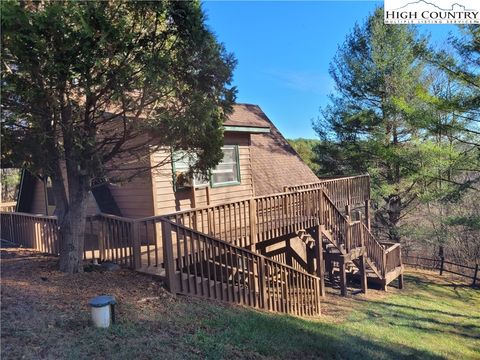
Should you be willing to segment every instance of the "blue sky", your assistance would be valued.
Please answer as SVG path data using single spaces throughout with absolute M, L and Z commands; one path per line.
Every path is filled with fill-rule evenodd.
M 203 8 L 207 15 L 207 24 L 229 51 L 234 53 L 238 61 L 234 76 L 234 83 L 238 88 L 237 102 L 258 104 L 286 137 L 290 138 L 303 137 L 315 139 L 316 135 L 312 128 L 311 121 L 320 115 L 319 109 L 327 103 L 327 95 L 333 88 L 333 82 L 328 73 L 329 64 L 337 49 L 356 22 L 361 23 L 382 2 L 372 1 L 307 1 L 303 2 L 269 1 L 262 2 L 248 1 L 203 1 Z M 433 42 L 438 43 L 447 37 L 449 32 L 455 30 L 454 25 L 421 25 L 421 31 L 431 32 Z

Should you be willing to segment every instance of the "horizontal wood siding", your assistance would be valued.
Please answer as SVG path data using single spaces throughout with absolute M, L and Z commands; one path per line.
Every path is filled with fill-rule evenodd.
M 185 189 L 174 192 L 172 166 L 166 165 L 152 171 L 153 177 L 153 184 L 155 204 L 155 215 L 160 215 L 178 211 L 207 205 L 207 188 L 197 188 L 194 195 L 193 189 Z M 245 199 L 253 196 L 253 187 L 252 172 L 250 152 L 250 134 L 226 133 L 224 140 L 224 145 L 238 145 L 239 149 L 240 173 L 241 184 L 232 186 L 228 186 L 209 188 L 209 205 L 217 204 Z M 152 156 L 152 160 L 154 164 L 163 162 L 170 157 L 170 150 L 166 149 L 155 152 Z
M 128 183 L 115 185 L 109 185 L 110 190 L 121 212 L 123 217 L 132 218 L 148 217 L 154 215 L 153 201 L 152 196 L 152 185 L 150 176 L 138 177 Z
M 46 214 L 45 199 L 44 186 L 43 182 L 37 179 L 35 182 L 34 187 L 34 192 L 32 200 L 32 204 L 30 209 L 31 213 L 36 214 Z
M 34 214 L 53 215 L 55 207 L 51 206 L 49 209 L 49 214 L 46 214 L 45 199 L 45 190 L 43 182 L 37 179 L 35 182 L 35 188 L 30 213 Z M 94 197 L 90 192 L 88 199 L 87 210 L 87 215 L 93 215 L 98 212 L 96 203 Z

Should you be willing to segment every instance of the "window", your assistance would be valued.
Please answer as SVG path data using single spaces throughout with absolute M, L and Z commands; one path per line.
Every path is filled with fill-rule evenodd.
M 219 186 L 240 184 L 239 161 L 238 150 L 238 146 L 234 145 L 223 146 L 222 149 L 224 156 L 222 160 L 212 172 L 211 181 L 212 187 Z
M 196 158 L 195 154 L 190 154 L 184 151 L 176 151 L 173 155 L 173 166 L 175 190 L 178 190 L 194 186 L 195 187 L 205 187 L 210 184 L 212 187 L 216 187 L 240 184 L 240 173 L 238 149 L 238 145 L 228 145 L 221 148 L 222 149 L 224 156 L 215 169 L 211 170 L 211 175 L 209 179 L 204 179 L 199 175 L 194 175 L 192 180 L 189 174 L 191 167 L 195 164 Z
M 194 175 L 192 180 L 189 174 L 190 168 L 195 164 L 196 160 L 195 154 L 190 154 L 184 151 L 177 151 L 172 155 L 173 163 L 173 170 L 174 176 L 175 190 L 191 187 L 193 186 L 198 187 L 204 187 L 209 185 L 209 179 L 204 179 L 199 175 Z

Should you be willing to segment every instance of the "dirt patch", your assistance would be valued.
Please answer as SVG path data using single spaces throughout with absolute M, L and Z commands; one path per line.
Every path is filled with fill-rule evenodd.
M 1 351 L 2 359 L 22 359 L 135 358 L 141 359 L 156 358 L 205 358 L 188 340 L 195 333 L 206 331 L 201 325 L 220 309 L 235 307 L 223 303 L 173 295 L 164 289 L 161 281 L 157 278 L 126 269 L 110 272 L 95 271 L 72 275 L 62 273 L 57 270 L 58 261 L 56 257 L 38 253 L 28 249 L 4 249 L 0 250 L 1 276 L 1 316 Z M 347 298 L 341 297 L 338 289 L 327 288 L 327 295 L 322 304 L 322 319 L 329 323 L 345 321 L 353 309 L 363 306 L 366 299 L 382 298 L 389 295 L 380 291 L 370 290 L 367 298 L 362 294 L 352 295 Z M 93 297 L 102 294 L 114 295 L 118 303 L 116 310 L 117 324 L 107 331 L 94 329 L 90 322 L 90 310 L 87 302 Z M 392 288 L 390 294 L 398 290 Z
M 63 358 L 62 351 L 57 352 L 56 348 L 68 348 L 69 344 L 61 342 L 71 342 L 72 336 L 83 335 L 91 329 L 88 301 L 95 296 L 103 294 L 114 295 L 119 303 L 116 309 L 118 322 L 140 321 L 151 321 L 154 313 L 156 317 L 167 314 L 166 318 L 174 318 L 178 300 L 165 290 L 159 280 L 133 271 L 123 269 L 115 272 L 93 272 L 71 275 L 57 271 L 57 258 L 41 254 L 25 249 L 1 249 L 1 290 L 2 300 L 1 304 L 2 322 L 2 358 Z

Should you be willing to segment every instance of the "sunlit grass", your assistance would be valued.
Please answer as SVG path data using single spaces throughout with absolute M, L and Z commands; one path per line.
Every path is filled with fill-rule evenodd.
M 41 257 L 2 263 L 2 324 L 1 359 L 10 359 L 254 359 L 258 358 L 291 359 L 446 359 L 462 360 L 480 359 L 480 290 L 456 285 L 445 278 L 427 272 L 410 272 L 405 276 L 406 290 L 393 289 L 389 292 L 371 291 L 368 296 L 358 295 L 345 299 L 338 295 L 338 290 L 332 290 L 323 303 L 323 315 L 316 319 L 303 319 L 186 297 L 178 296 L 174 298 L 161 287 L 157 280 L 129 271 L 114 273 L 89 273 L 67 276 L 56 271 L 54 261 Z M 87 301 L 92 295 L 102 292 L 113 294 L 118 298 L 117 323 L 107 330 L 92 328 Z
M 352 301 L 354 309 L 347 318 L 340 322 L 333 324 L 324 320 L 312 321 L 253 313 L 248 311 L 224 310 L 211 310 L 211 317 L 202 321 L 201 330 L 190 337 L 190 341 L 201 348 L 209 358 L 220 358 L 228 355 L 231 349 L 239 349 L 267 356 L 290 358 L 301 356 L 335 359 L 396 359 L 407 358 L 430 359 L 480 359 L 480 292 L 467 287 L 456 287 L 446 284 L 428 284 L 420 276 L 406 276 L 408 290 L 378 300 Z

